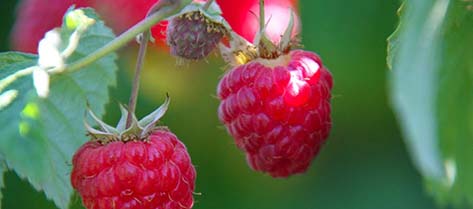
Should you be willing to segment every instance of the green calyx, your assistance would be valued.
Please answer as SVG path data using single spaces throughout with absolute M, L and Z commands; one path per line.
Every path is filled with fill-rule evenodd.
M 261 58 L 266 59 L 276 59 L 290 52 L 290 50 L 298 46 L 299 46 L 299 40 L 292 38 L 292 33 L 294 26 L 294 13 L 290 8 L 289 12 L 291 13 L 290 19 L 284 33 L 281 38 L 280 43 L 273 43 L 267 36 L 265 31 L 267 25 L 265 24 L 260 26 L 260 31 L 256 35 L 253 43 L 248 42 L 248 41 L 239 35 L 231 31 L 230 47 L 220 44 L 220 49 L 222 56 L 226 62 L 231 64 L 232 66 L 236 66 L 245 64 L 255 59 Z
M 122 105 L 120 105 L 121 117 L 116 127 L 112 127 L 101 120 L 89 109 L 87 114 L 98 124 L 98 129 L 96 129 L 91 126 L 85 121 L 85 126 L 88 133 L 92 138 L 92 139 L 104 144 L 114 141 L 120 141 L 124 142 L 140 140 L 146 140 L 151 132 L 157 128 L 156 123 L 163 117 L 167 110 L 170 102 L 169 96 L 166 96 L 165 102 L 159 107 L 156 110 L 139 120 L 136 118 L 135 114 L 131 114 L 132 118 L 132 122 L 130 126 L 126 127 L 127 118 L 129 111 Z
M 291 13 L 289 22 L 282 37 L 281 36 L 281 41 L 277 44 L 273 43 L 267 36 L 265 31 L 266 29 L 266 25 L 262 26 L 261 30 L 259 32 L 255 37 L 253 44 L 258 47 L 258 51 L 259 57 L 267 59 L 274 59 L 284 54 L 286 54 L 290 51 L 294 41 L 291 36 L 294 26 L 294 14 L 292 10 L 288 10 Z
M 223 23 L 219 22 L 217 22 L 211 18 L 210 18 L 201 11 L 197 10 L 198 11 L 194 11 L 188 12 L 180 16 L 176 17 L 177 18 L 186 19 L 191 21 L 192 20 L 199 21 L 205 23 L 207 32 L 210 33 L 218 33 L 223 34 L 227 33 L 227 30 Z
M 213 25 L 217 25 L 219 26 L 219 30 L 230 31 L 231 31 L 231 28 L 228 22 L 221 16 L 222 12 L 220 8 L 217 3 L 213 2 L 210 4 L 208 8 L 204 8 L 204 3 L 192 2 L 185 7 L 178 13 L 167 19 L 170 19 L 176 17 L 189 17 L 196 13 L 197 12 L 204 18 L 206 22 L 210 23 Z

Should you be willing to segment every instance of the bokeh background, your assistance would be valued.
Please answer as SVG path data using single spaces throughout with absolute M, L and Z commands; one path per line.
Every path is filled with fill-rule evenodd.
M 333 129 L 327 143 L 306 174 L 294 176 L 287 179 L 275 179 L 249 169 L 242 152 L 238 150 L 219 122 L 217 116 L 218 101 L 215 97 L 216 86 L 225 68 L 223 61 L 215 54 L 206 61 L 189 63 L 176 67 L 177 61 L 161 50 L 154 48 L 149 50 L 138 106 L 138 115 L 142 116 L 162 103 L 166 91 L 172 96 L 171 107 L 163 121 L 187 146 L 197 170 L 196 201 L 194 209 L 348 209 L 424 209 L 439 208 L 428 194 L 406 151 L 399 129 L 389 105 L 386 77 L 389 72 L 386 63 L 386 39 L 396 27 L 397 21 L 396 11 L 399 6 L 399 0 L 371 0 L 357 1 L 335 0 L 301 0 L 300 5 L 302 24 L 302 42 L 306 49 L 317 52 L 331 71 L 335 81 L 333 92 Z M 37 192 L 25 181 L 12 172 L 5 175 L 6 186 L 2 191 L 3 195 L 2 206 L 7 209 L 55 208 L 54 204 L 46 199 L 43 193 Z M 105 120 L 111 124 L 118 120 L 118 103 L 126 103 L 130 87 L 131 71 L 136 50 L 131 47 L 121 51 L 118 86 L 110 89 L 114 99 L 110 102 Z M 9 50 L 9 35 L 14 19 L 14 14 L 17 2 L 13 0 L 0 0 L 0 52 Z

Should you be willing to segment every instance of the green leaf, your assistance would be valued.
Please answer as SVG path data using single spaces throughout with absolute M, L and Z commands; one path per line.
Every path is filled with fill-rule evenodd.
M 392 67 L 391 82 L 391 99 L 405 137 L 406 142 L 415 163 L 425 178 L 428 188 L 441 204 L 461 205 L 468 204 L 473 205 L 473 165 L 471 161 L 473 157 L 473 31 L 473 19 L 472 2 L 466 1 L 440 0 L 430 1 L 424 0 L 404 1 L 399 27 L 389 40 L 388 59 L 388 65 Z
M 6 164 L 4 163 L 4 159 L 1 155 L 0 158 L 0 190 L 4 188 L 5 184 L 4 183 L 4 176 L 5 172 L 9 171 L 8 170 Z M 0 209 L 2 205 L 1 204 L 3 196 L 1 192 L 0 193 Z
M 116 82 L 116 73 L 117 68 L 115 64 L 116 54 L 111 54 L 80 70 L 70 74 L 59 74 L 51 77 L 50 90 L 49 96 L 45 99 L 38 98 L 34 90 L 32 76 L 21 77 L 5 90 L 18 90 L 18 96 L 8 105 L 0 111 L 0 131 L 3 135 L 0 139 L 0 151 L 4 156 L 8 166 L 17 172 L 19 176 L 26 179 L 38 190 L 44 191 L 47 197 L 53 200 L 59 208 L 67 208 L 73 193 L 70 183 L 71 159 L 74 153 L 87 139 L 83 120 L 88 102 L 91 108 L 99 117 L 105 113 L 104 105 L 109 101 L 108 88 Z M 84 13 L 89 17 L 95 19 L 96 23 L 88 28 L 81 36 L 79 46 L 65 62 L 70 63 L 86 56 L 112 40 L 114 35 L 95 14 L 91 9 L 84 9 Z M 0 80 L 13 73 L 31 66 L 36 65 L 38 56 L 20 53 L 9 52 L 0 54 Z M 61 37 L 65 49 L 72 31 L 64 24 L 61 29 Z

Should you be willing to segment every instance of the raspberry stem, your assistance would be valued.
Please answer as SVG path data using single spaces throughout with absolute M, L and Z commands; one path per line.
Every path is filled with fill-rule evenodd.
M 150 37 L 150 32 L 148 31 L 143 33 L 140 41 L 140 45 L 135 71 L 132 87 L 132 91 L 130 96 L 129 105 L 129 109 L 126 124 L 126 128 L 129 128 L 132 122 L 132 118 L 136 108 L 137 99 L 139 90 L 140 77 L 142 69 L 144 63 L 144 59 L 146 54 L 147 45 Z
M 132 89 L 129 101 L 129 107 L 126 123 L 126 130 L 131 126 L 136 107 L 137 99 L 138 96 L 140 79 L 146 53 L 147 46 L 151 35 L 149 28 L 141 34 L 140 46 L 136 64 L 135 68 L 135 72 L 132 87 Z M 148 17 L 152 16 L 157 13 L 163 13 L 162 11 L 168 6 L 174 7 L 178 7 L 181 2 L 178 0 L 162 0 L 154 4 L 149 10 L 147 14 L 147 18 Z M 176 9 L 172 10 L 175 11 Z
M 66 67 L 66 69 L 62 72 L 71 73 L 77 71 L 86 66 L 94 62 L 110 53 L 115 51 L 124 46 L 145 30 L 147 30 L 158 22 L 164 19 L 166 15 L 161 13 L 157 13 L 145 19 L 122 34 L 115 39 L 86 57 L 75 62 Z
M 265 23 L 265 19 L 264 4 L 264 0 L 259 0 L 259 21 L 260 33 L 263 33 L 264 31 Z

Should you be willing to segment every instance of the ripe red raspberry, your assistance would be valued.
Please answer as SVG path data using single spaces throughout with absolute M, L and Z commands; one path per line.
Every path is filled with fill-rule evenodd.
M 86 127 L 92 140 L 86 143 L 73 155 L 71 181 L 73 188 L 77 190 L 85 207 L 89 209 L 113 209 L 117 208 L 136 209 L 190 209 L 193 205 L 193 196 L 196 174 L 195 169 L 185 146 L 175 135 L 166 128 L 160 127 L 155 127 L 156 122 L 163 116 L 169 106 L 169 97 L 163 105 L 139 121 L 132 113 L 130 127 L 125 126 L 129 114 L 125 108 L 121 107 L 122 116 L 116 128 L 110 126 L 101 121 L 89 110 L 90 115 L 99 126 L 100 130 L 94 129 L 86 123 Z
M 228 131 L 234 138 L 237 146 L 245 152 L 249 165 L 255 170 L 268 173 L 274 177 L 286 177 L 293 174 L 305 172 L 312 160 L 316 155 L 328 136 L 331 128 L 330 105 L 332 82 L 332 77 L 330 73 L 323 65 L 319 57 L 311 52 L 300 50 L 293 50 L 274 59 L 267 59 L 257 58 L 245 64 L 240 65 L 227 72 L 220 81 L 217 91 L 218 96 L 221 101 L 218 111 L 219 118 L 225 125 Z
M 171 54 L 178 57 L 191 60 L 197 60 L 205 57 L 216 48 L 217 45 L 223 37 L 226 31 L 224 26 L 218 22 L 214 22 L 211 18 L 206 16 L 202 11 L 196 10 L 198 11 L 189 12 L 171 19 L 168 25 L 167 32 L 167 43 L 171 50 Z
M 174 134 L 166 130 L 158 130 L 150 134 L 147 141 L 131 141 L 127 142 L 115 141 L 103 144 L 97 141 L 89 141 L 80 148 L 73 157 L 73 168 L 71 176 L 72 185 L 78 191 L 82 198 L 84 206 L 89 209 L 133 208 L 138 209 L 153 209 L 160 208 L 179 209 L 192 208 L 194 185 L 196 174 L 185 146 L 178 139 Z

